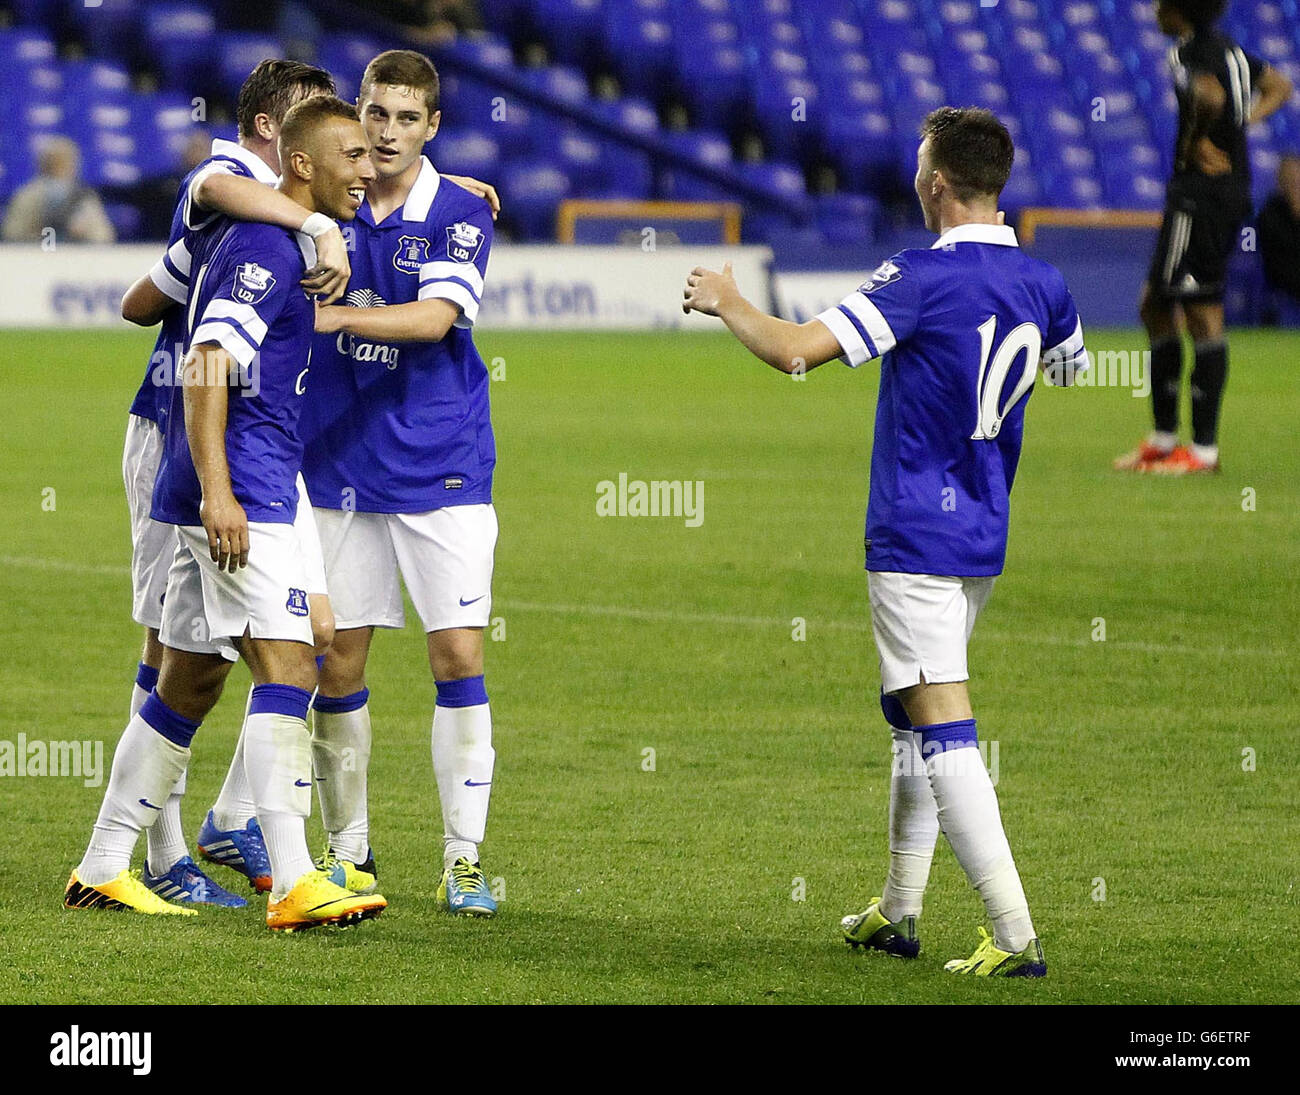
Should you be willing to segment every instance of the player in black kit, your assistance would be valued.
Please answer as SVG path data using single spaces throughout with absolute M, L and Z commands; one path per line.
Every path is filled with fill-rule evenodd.
M 1161 30 L 1176 41 L 1168 53 L 1179 105 L 1179 125 L 1172 176 L 1156 250 L 1139 306 L 1151 342 L 1150 375 L 1155 430 L 1132 452 L 1114 461 L 1117 469 L 1178 475 L 1219 471 L 1217 423 L 1227 369 L 1223 300 L 1226 270 L 1243 225 L 1251 210 L 1247 126 L 1275 112 L 1293 93 L 1289 79 L 1262 60 L 1247 53 L 1213 26 L 1226 7 L 1226 0 L 1156 0 L 1156 14 Z M 1192 444 L 1178 444 L 1178 401 L 1183 363 L 1180 314 L 1194 342 L 1195 363 L 1191 374 Z

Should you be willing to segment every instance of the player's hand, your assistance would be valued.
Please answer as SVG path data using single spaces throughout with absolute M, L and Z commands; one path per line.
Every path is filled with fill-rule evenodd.
M 1221 176 L 1231 172 L 1232 166 L 1229 154 L 1213 143 L 1208 136 L 1203 136 L 1193 145 L 1192 156 L 1193 162 L 1199 172 L 1208 176 Z
M 694 268 L 688 276 L 684 293 L 683 313 L 689 314 L 693 310 L 707 315 L 719 316 L 719 310 L 730 297 L 740 295 L 732 271 L 732 264 L 727 262 L 720 273 L 701 267 Z
M 220 570 L 227 570 L 232 573 L 241 567 L 247 566 L 249 553 L 248 524 L 245 511 L 231 493 L 211 500 L 205 496 L 200 505 L 200 519 L 208 536 L 210 555 Z
M 348 310 L 346 306 L 327 306 L 318 304 L 316 308 L 314 329 L 318 333 L 330 334 L 344 330 L 344 324 Z
M 492 185 L 470 177 L 454 175 L 444 173 L 442 177 L 459 185 L 487 201 L 490 207 L 493 220 L 496 221 L 500 208 L 500 202 L 498 194 Z
M 301 283 L 307 293 L 320 299 L 326 304 L 331 304 L 344 295 L 350 276 L 350 261 L 341 230 L 337 228 L 316 238 L 317 264 L 307 272 Z

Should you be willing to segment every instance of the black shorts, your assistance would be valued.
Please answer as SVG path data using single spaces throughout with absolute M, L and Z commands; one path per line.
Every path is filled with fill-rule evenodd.
M 1219 301 L 1223 298 L 1228 264 L 1239 243 L 1242 225 L 1251 212 L 1249 195 L 1239 190 L 1174 179 L 1169 186 L 1163 220 L 1149 274 L 1150 289 L 1155 298 L 1173 301 Z

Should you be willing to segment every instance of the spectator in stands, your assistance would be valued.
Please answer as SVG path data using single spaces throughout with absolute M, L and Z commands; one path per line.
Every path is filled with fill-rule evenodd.
M 80 152 L 75 142 L 65 137 L 52 137 L 42 146 L 38 159 L 38 176 L 21 187 L 13 196 L 4 221 L 2 235 L 6 242 L 43 242 L 45 229 L 53 229 L 55 242 L 114 243 L 115 233 L 97 194 L 80 180 Z
M 1300 155 L 1283 156 L 1278 169 L 1277 190 L 1268 198 L 1259 216 L 1258 236 L 1265 277 L 1271 299 L 1266 304 L 1266 318 L 1290 326 L 1300 325 Z
M 100 195 L 107 203 L 123 202 L 134 206 L 141 214 L 137 236 L 144 240 L 167 240 L 170 234 L 173 211 L 177 203 L 178 191 L 184 178 L 211 154 L 212 135 L 207 129 L 196 128 L 188 137 L 182 151 L 182 161 L 177 171 L 159 177 L 143 179 L 129 186 L 102 186 Z

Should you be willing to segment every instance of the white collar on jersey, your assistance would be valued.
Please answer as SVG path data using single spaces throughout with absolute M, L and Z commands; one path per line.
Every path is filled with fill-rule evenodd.
M 440 184 L 440 176 L 427 157 L 421 155 L 421 168 L 403 206 L 403 221 L 425 221 Z
M 1007 225 L 963 224 L 954 227 L 943 233 L 933 245 L 932 249 L 947 248 L 956 243 L 971 242 L 1017 247 L 1018 243 L 1014 229 Z
M 236 160 L 247 167 L 255 180 L 274 187 L 279 181 L 279 177 L 260 157 L 237 143 L 218 138 L 212 141 L 211 156 L 222 156 Z

